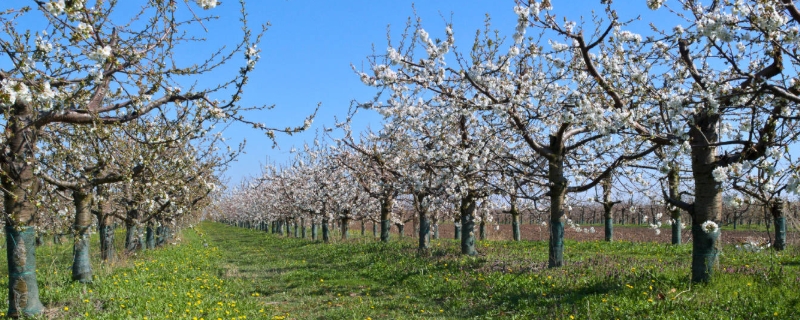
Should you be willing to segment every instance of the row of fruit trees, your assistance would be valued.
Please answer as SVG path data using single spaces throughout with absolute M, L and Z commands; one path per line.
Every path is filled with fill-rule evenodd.
M 127 2 L 117 1 L 54 0 L 3 3 L 0 13 L 0 108 L 2 128 L 0 162 L 0 186 L 3 196 L 3 221 L 8 263 L 8 317 L 38 314 L 43 311 L 36 279 L 35 245 L 69 236 L 73 244 L 72 280 L 87 283 L 93 280 L 88 237 L 95 231 L 99 233 L 102 261 L 115 260 L 114 235 L 116 226 L 126 227 L 126 251 L 155 247 L 170 240 L 176 229 L 197 220 L 203 207 L 210 203 L 209 195 L 222 183 L 218 176 L 243 149 L 229 146 L 214 126 L 240 121 L 264 131 L 271 138 L 275 132 L 296 132 L 310 125 L 311 117 L 299 128 L 274 129 L 242 118 L 241 112 L 266 108 L 240 105 L 239 101 L 259 57 L 258 43 L 267 25 L 250 28 L 243 2 L 239 16 L 228 17 L 242 26 L 233 42 L 200 49 L 190 46 L 201 41 L 196 35 L 221 18 L 202 14 L 220 4 L 216 0 Z M 225 79 L 219 71 L 230 65 L 240 65 Z M 217 83 L 197 82 L 212 73 Z M 177 53 L 190 47 L 193 54 L 188 56 Z
M 594 228 L 581 228 L 566 214 L 574 207 L 595 203 L 603 206 L 606 239 L 611 240 L 614 205 L 636 193 L 641 205 L 661 205 L 664 215 L 648 221 L 658 231 L 663 221 L 672 225 L 673 243 L 680 243 L 681 227 L 688 222 L 692 241 L 691 281 L 708 282 L 719 254 L 723 204 L 735 210 L 751 207 L 767 210 L 775 228 L 774 248 L 786 247 L 786 204 L 800 187 L 796 155 L 800 99 L 797 50 L 800 39 L 800 11 L 791 0 L 745 1 L 646 0 L 649 8 L 680 23 L 666 30 L 652 25 L 636 29 L 636 17 L 619 17 L 613 2 L 607 0 L 595 15 L 574 20 L 553 14 L 551 1 L 517 1 L 513 8 L 518 21 L 508 37 L 493 29 L 488 17 L 484 28 L 468 38 L 456 37 L 457 26 L 447 23 L 437 32 L 425 28 L 420 17 L 412 17 L 399 39 L 389 37 L 386 51 L 368 56 L 369 70 L 352 69 L 365 85 L 376 89 L 374 100 L 354 102 L 347 117 L 332 132 L 305 146 L 290 164 L 269 166 L 262 175 L 220 196 L 208 211 L 217 219 L 274 229 L 290 223 L 322 227 L 322 239 L 329 240 L 329 224 L 336 221 L 345 229 L 349 221 L 366 220 L 380 225 L 380 241 L 389 241 L 389 227 L 407 222 L 403 212 L 414 212 L 420 249 L 426 251 L 439 224 L 452 221 L 460 234 L 461 254 L 476 255 L 476 234 L 498 214 L 511 214 L 515 240 L 519 238 L 520 212 L 548 212 L 540 223 L 549 229 L 549 267 L 564 266 L 564 228 L 593 232 Z M 385 119 L 378 131 L 351 133 L 350 120 L 363 110 L 374 110 Z

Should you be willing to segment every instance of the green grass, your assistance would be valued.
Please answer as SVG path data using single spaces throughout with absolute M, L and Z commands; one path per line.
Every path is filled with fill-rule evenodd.
M 69 253 L 67 245 L 40 247 L 38 275 L 48 318 L 69 319 L 82 317 L 108 319 L 193 319 L 241 318 L 258 319 L 569 319 L 660 319 L 731 319 L 791 318 L 800 312 L 800 251 L 793 247 L 784 252 L 745 253 L 726 246 L 711 284 L 691 285 L 688 277 L 692 245 L 674 246 L 654 243 L 606 242 L 566 242 L 566 267 L 546 269 L 547 246 L 545 242 L 481 241 L 478 246 L 480 257 L 459 256 L 457 243 L 452 240 L 434 240 L 431 252 L 419 254 L 411 237 L 397 241 L 396 234 L 389 244 L 377 243 L 371 236 L 326 244 L 308 240 L 283 237 L 206 222 L 193 230 L 185 230 L 181 244 L 142 253 L 113 269 L 94 264 L 98 275 L 91 285 L 74 284 L 69 281 Z M 0 307 L 6 309 L 4 294 Z
M 688 277 L 691 252 L 691 245 L 678 246 L 621 242 L 566 242 L 567 267 L 557 269 L 546 269 L 547 248 L 544 242 L 522 242 L 486 241 L 479 244 L 480 257 L 460 257 L 455 240 L 436 240 L 430 254 L 420 255 L 409 238 L 387 244 L 375 243 L 371 237 L 330 244 L 291 238 L 282 238 L 255 231 L 234 229 L 219 224 L 203 225 L 213 244 L 223 247 L 230 274 L 253 281 L 247 282 L 261 294 L 258 298 L 271 314 L 296 319 L 500 318 L 597 319 L 662 318 L 709 319 L 790 317 L 800 312 L 800 301 L 796 294 L 800 288 L 800 266 L 796 247 L 780 254 L 772 252 L 747 253 L 726 247 L 712 284 L 691 285 Z
M 37 248 L 37 274 L 41 299 L 46 309 L 38 319 L 190 319 L 194 317 L 206 319 L 256 319 L 265 317 L 257 302 L 240 282 L 241 278 L 224 278 L 220 273 L 219 261 L 223 258 L 221 251 L 215 247 L 205 247 L 202 232 L 186 229 L 178 245 L 168 245 L 162 248 L 140 252 L 133 256 L 124 256 L 111 266 L 99 263 L 97 237 L 93 239 L 91 250 L 95 276 L 92 284 L 81 284 L 70 281 L 71 273 L 71 244 L 45 245 Z M 7 276 L 3 275 L 0 281 L 3 292 L 0 296 L 0 316 L 4 316 L 7 309 Z M 7 270 L 5 259 L 0 259 L 0 270 Z M 124 237 L 117 233 L 117 240 Z

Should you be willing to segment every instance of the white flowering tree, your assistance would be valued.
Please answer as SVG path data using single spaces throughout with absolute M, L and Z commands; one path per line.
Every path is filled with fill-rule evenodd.
M 32 170 L 37 166 L 36 149 L 43 128 L 55 124 L 84 125 L 94 123 L 112 124 L 128 122 L 148 114 L 161 113 L 168 117 L 182 110 L 201 114 L 207 118 L 228 118 L 250 123 L 238 113 L 243 107 L 238 104 L 245 84 L 258 59 L 257 43 L 262 33 L 252 34 L 242 8 L 243 34 L 225 49 L 210 49 L 204 59 L 194 61 L 176 60 L 175 51 L 194 39 L 202 24 L 215 18 L 196 15 L 191 3 L 149 2 L 132 10 L 119 1 L 99 2 L 93 5 L 80 0 L 69 1 L 55 0 L 51 1 L 32 1 L 27 5 L 19 2 L 5 3 L 0 11 L 1 36 L 0 49 L 3 68 L 0 72 L 0 109 L 3 119 L 5 148 L 0 161 L 8 243 L 16 244 L 9 251 L 9 316 L 38 314 L 42 311 L 35 274 L 35 254 L 32 229 L 36 183 Z M 244 61 L 240 71 L 229 78 L 204 88 L 193 86 L 197 78 L 243 56 Z M 204 9 L 212 9 L 219 3 L 214 0 L 199 0 L 198 4 Z M 263 124 L 251 123 L 256 127 L 267 129 Z M 267 131 L 295 131 L 291 128 Z
M 746 161 L 741 165 L 735 164 L 730 167 L 732 171 L 730 176 L 724 183 L 734 190 L 740 192 L 744 197 L 735 194 L 727 199 L 728 204 L 735 210 L 747 204 L 745 198 L 754 200 L 763 211 L 766 218 L 768 212 L 772 219 L 774 230 L 774 238 L 771 244 L 778 251 L 786 249 L 786 236 L 787 222 L 785 213 L 786 209 L 786 204 L 783 199 L 783 193 L 797 193 L 799 187 L 796 172 L 797 161 L 782 147 L 774 147 L 769 149 L 766 156 L 755 161 Z
M 539 6 L 518 6 L 515 10 L 518 15 L 517 28 L 508 47 L 488 26 L 477 35 L 470 52 L 448 54 L 455 46 L 454 34 L 450 26 L 445 29 L 446 39 L 434 42 L 418 22 L 413 34 L 405 36 L 400 46 L 390 46 L 386 55 L 386 64 L 372 62 L 373 76 L 361 73 L 363 82 L 391 91 L 391 98 L 380 109 L 385 115 L 408 123 L 421 122 L 429 129 L 439 126 L 438 132 L 450 132 L 445 138 L 455 141 L 450 158 L 463 163 L 466 174 L 455 180 L 467 199 L 477 199 L 480 188 L 469 185 L 477 180 L 474 173 L 488 167 L 489 151 L 506 149 L 510 141 L 523 150 L 519 160 L 530 164 L 536 157 L 548 162 L 545 173 L 540 166 L 531 169 L 529 179 L 547 187 L 551 208 L 550 222 L 551 234 L 549 266 L 556 267 L 563 265 L 563 235 L 565 222 L 564 207 L 567 193 L 580 192 L 593 188 L 616 167 L 653 151 L 653 147 L 628 135 L 617 135 L 631 120 L 641 116 L 620 108 L 605 108 L 577 89 L 590 84 L 592 80 L 585 70 L 585 62 L 570 57 L 570 46 L 550 41 L 550 49 L 543 46 L 543 37 L 526 37 L 530 17 L 539 17 Z M 455 63 L 446 64 L 449 56 Z M 603 33 L 598 29 L 597 38 Z
M 596 91 L 587 92 L 613 109 L 625 109 L 643 115 L 627 126 L 643 139 L 669 147 L 669 152 L 688 154 L 691 158 L 690 168 L 694 182 L 694 203 L 689 203 L 667 196 L 669 203 L 689 213 L 692 217 L 693 254 L 692 282 L 709 281 L 719 252 L 719 229 L 717 223 L 721 217 L 722 184 L 731 172 L 729 167 L 764 157 L 771 146 L 785 146 L 795 140 L 791 129 L 795 126 L 799 91 L 795 81 L 797 60 L 791 51 L 797 39 L 798 10 L 791 1 L 760 2 L 756 1 L 721 2 L 717 1 L 676 1 L 674 7 L 662 10 L 663 1 L 646 1 L 650 8 L 672 13 L 690 26 L 657 31 L 644 39 L 637 34 L 617 32 L 620 23 L 614 11 L 610 9 L 606 30 L 597 40 L 587 41 L 582 30 L 556 23 L 555 17 L 538 18 L 534 15 L 531 20 L 563 35 L 573 43 L 574 56 L 583 63 L 591 81 L 587 87 Z M 540 6 L 530 2 L 530 7 Z
M 341 125 L 346 135 L 337 141 L 343 153 L 353 152 L 353 156 L 349 157 L 354 161 L 340 161 L 341 165 L 350 168 L 354 178 L 363 191 L 380 203 L 380 242 L 389 242 L 392 212 L 397 196 L 402 190 L 398 179 L 402 177 L 399 169 L 407 159 L 403 159 L 402 146 L 402 138 L 398 135 L 391 135 L 385 136 L 383 131 L 379 137 L 368 131 L 358 144 L 353 138 L 348 124 Z

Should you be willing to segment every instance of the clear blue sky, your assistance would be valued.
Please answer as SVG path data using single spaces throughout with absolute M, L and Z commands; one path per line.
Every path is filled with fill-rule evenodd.
M 311 142 L 323 126 L 332 127 L 335 115 L 341 118 L 345 115 L 352 100 L 364 101 L 373 97 L 376 91 L 364 85 L 353 72 L 350 65 L 369 67 L 365 58 L 371 54 L 373 43 L 377 54 L 386 53 L 386 26 L 391 25 L 392 39 L 399 39 L 408 17 L 413 14 L 412 3 L 423 20 L 423 25 L 433 38 L 444 36 L 444 19 L 452 20 L 457 45 L 463 48 L 470 48 L 476 30 L 482 29 L 485 15 L 491 14 L 493 28 L 510 37 L 513 31 L 515 20 L 513 0 L 480 1 L 476 0 L 416 1 L 341 0 L 337 1 L 310 1 L 276 0 L 272 1 L 247 1 L 247 8 L 251 25 L 270 21 L 272 25 L 259 46 L 262 58 L 246 90 L 243 104 L 276 104 L 276 109 L 246 115 L 252 119 L 279 128 L 301 124 L 305 116 L 313 111 L 319 102 L 322 106 L 310 130 L 293 136 L 278 135 L 278 148 L 272 149 L 272 143 L 260 132 L 242 125 L 233 125 L 224 133 L 232 144 L 247 138 L 247 150 L 226 174 L 234 185 L 245 177 L 259 175 L 265 162 L 286 163 L 293 157 L 288 151 L 294 146 L 300 149 L 305 141 Z M 565 1 L 553 0 L 554 11 L 560 16 L 566 14 L 571 20 L 577 20 L 582 15 L 588 17 L 592 9 L 603 10 L 599 0 L 585 0 Z M 655 13 L 647 9 L 644 0 L 630 1 L 618 0 L 615 4 L 623 18 L 641 14 L 652 17 Z M 361 111 L 355 120 L 353 127 L 354 131 L 362 130 L 368 125 L 377 130 L 380 126 L 380 117 L 376 114 Z M 238 29 L 228 29 L 224 23 L 219 26 L 209 26 L 208 38 L 212 44 L 229 34 L 240 35 Z M 223 4 L 207 13 L 223 15 L 237 15 L 238 3 L 232 0 L 225 0 Z

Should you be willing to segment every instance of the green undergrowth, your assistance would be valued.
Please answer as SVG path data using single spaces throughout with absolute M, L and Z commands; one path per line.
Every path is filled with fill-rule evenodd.
M 434 240 L 430 253 L 418 254 L 413 239 L 407 238 L 385 244 L 375 242 L 372 237 L 359 238 L 327 244 L 308 240 L 275 236 L 261 232 L 208 223 L 202 226 L 213 245 L 222 248 L 224 269 L 220 276 L 244 279 L 245 288 L 259 294 L 255 298 L 271 317 L 279 319 L 544 319 L 721 319 L 792 318 L 800 312 L 800 264 L 796 247 L 782 253 L 770 251 L 749 254 L 726 246 L 711 284 L 691 285 L 689 279 L 691 244 L 678 246 L 651 243 L 566 241 L 566 267 L 547 269 L 547 243 L 541 242 L 481 241 L 478 247 L 479 257 L 463 257 L 458 254 L 458 244 L 452 240 Z
M 46 309 L 37 319 L 251 319 L 258 319 L 266 317 L 250 291 L 243 291 L 242 278 L 221 277 L 219 263 L 224 257 L 219 247 L 205 246 L 206 240 L 201 231 L 188 229 L 174 243 L 155 250 L 141 251 L 129 256 L 123 255 L 111 265 L 101 264 L 97 253 L 99 247 L 95 236 L 92 243 L 93 256 L 94 280 L 89 284 L 71 282 L 71 244 L 44 245 L 37 248 L 37 274 L 41 299 Z M 0 311 L 4 317 L 7 307 L 7 268 L 5 259 L 0 259 L 0 269 L 3 273 L 0 282 Z M 125 233 L 116 235 L 117 241 L 121 236 Z M 2 257 L 6 256 L 3 248 Z
M 177 244 L 123 258 L 112 267 L 101 264 L 93 256 L 96 278 L 90 285 L 69 282 L 71 250 L 69 244 L 41 246 L 37 250 L 38 276 L 45 313 L 37 318 L 46 319 L 445 319 L 736 319 L 792 318 L 800 313 L 800 251 L 794 247 L 782 253 L 771 251 L 748 253 L 726 246 L 711 284 L 691 285 L 688 277 L 692 244 L 679 246 L 651 243 L 565 241 L 566 266 L 555 269 L 547 269 L 547 242 L 479 241 L 477 257 L 461 257 L 455 240 L 433 240 L 431 251 L 420 254 L 411 238 L 397 239 L 394 233 L 391 243 L 378 243 L 371 237 L 360 237 L 353 233 L 353 239 L 326 244 L 316 241 L 279 236 L 213 223 L 204 223 L 194 229 L 185 230 Z M 0 293 L 0 308 L 5 312 L 7 300 L 5 288 Z M 0 259 L 0 270 L 7 271 L 4 259 Z M 7 277 L 3 275 L 0 286 L 7 286 Z

